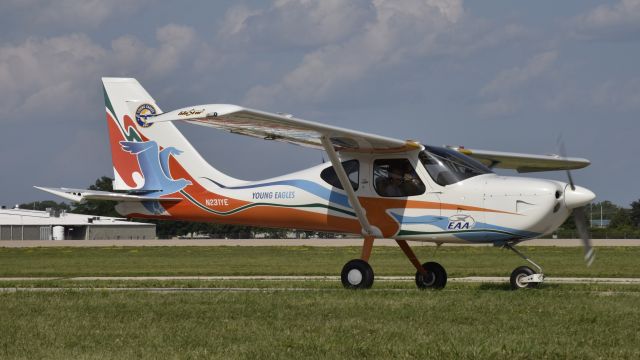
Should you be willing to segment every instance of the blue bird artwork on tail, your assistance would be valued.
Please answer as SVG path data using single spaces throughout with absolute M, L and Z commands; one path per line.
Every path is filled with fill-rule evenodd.
M 172 194 L 179 191 L 192 184 L 190 180 L 182 179 L 174 180 L 171 176 L 169 169 L 169 159 L 171 155 L 177 156 L 183 152 L 173 147 L 168 147 L 159 152 L 159 145 L 154 141 L 138 142 L 124 141 L 120 141 L 123 150 L 137 156 L 137 160 L 144 178 L 144 185 L 136 191 L 145 192 L 147 196 L 152 196 L 159 197 L 163 195 Z

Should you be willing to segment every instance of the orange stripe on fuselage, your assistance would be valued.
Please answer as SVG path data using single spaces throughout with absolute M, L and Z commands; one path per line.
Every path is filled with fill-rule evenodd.
M 373 225 L 378 227 L 385 237 L 390 237 L 396 234 L 400 228 L 400 224 L 391 216 L 386 211 L 390 209 L 406 208 L 417 209 L 427 209 L 434 210 L 438 209 L 468 211 L 501 213 L 512 214 L 512 213 L 503 211 L 471 206 L 425 201 L 401 199 L 359 197 L 360 202 L 365 209 L 368 220 Z
M 171 207 L 171 203 L 160 203 L 171 213 L 171 217 L 153 216 L 138 214 L 129 214 L 130 217 L 148 218 L 169 219 L 216 223 L 277 228 L 288 228 L 304 230 L 322 231 L 348 233 L 360 234 L 361 227 L 357 219 L 343 218 L 322 213 L 318 213 L 292 208 L 281 208 L 273 206 L 256 206 L 231 215 L 222 216 L 206 212 L 187 201 L 183 201 L 189 205 L 188 209 Z
M 181 193 L 165 195 L 171 197 L 181 196 L 184 200 L 179 202 L 160 202 L 171 215 L 172 219 L 257 226 L 283 228 L 292 228 L 323 231 L 329 231 L 353 233 L 359 234 L 362 228 L 356 218 L 348 218 L 296 208 L 289 208 L 270 205 L 260 205 L 242 210 L 236 213 L 225 215 L 220 215 L 208 212 L 195 205 Z M 439 209 L 513 214 L 508 212 L 458 204 L 443 204 L 435 202 L 401 199 L 363 197 L 358 198 L 366 212 L 369 222 L 380 229 L 384 237 L 393 237 L 399 230 L 400 224 L 386 212 L 390 209 L 405 208 L 439 210 Z M 254 203 L 229 197 L 209 191 L 200 185 L 182 166 L 175 158 L 170 157 L 170 169 L 171 177 L 175 179 L 185 178 L 193 183 L 183 190 L 202 205 L 212 210 L 220 212 L 226 212 Z M 218 202 L 216 206 L 206 206 L 208 199 L 226 199 L 226 204 Z M 132 216 L 137 217 L 156 218 L 152 216 L 137 214 Z M 161 216 L 157 218 L 167 218 Z
M 163 203 L 163 205 L 173 218 L 185 220 L 269 227 L 276 227 L 354 233 L 359 234 L 361 227 L 356 218 L 346 218 L 323 213 L 312 212 L 307 210 L 266 205 L 261 205 L 243 210 L 237 213 L 226 215 L 217 215 L 205 211 L 193 204 L 181 194 L 174 194 L 186 199 L 178 203 L 172 202 Z M 391 199 L 363 198 L 359 199 L 365 209 L 369 222 L 380 229 L 384 237 L 393 237 L 400 229 L 400 225 L 393 217 L 388 214 L 386 210 L 401 208 L 428 209 L 435 210 L 440 209 L 440 204 L 436 202 L 414 201 L 407 201 Z M 449 208 L 467 211 L 498 212 L 502 213 L 506 212 L 476 207 L 462 206 L 452 206 Z M 251 202 L 228 198 L 235 206 L 230 206 L 226 209 L 211 208 L 218 211 L 227 211 L 235 209 Z M 192 191 L 187 192 L 194 198 L 200 198 L 207 196 L 226 197 L 205 191 L 196 197 Z M 197 199 L 201 204 L 205 204 L 201 199 Z
M 360 226 L 357 219 L 334 216 L 320 212 L 315 212 L 294 208 L 289 208 L 267 205 L 260 205 L 227 215 L 219 215 L 208 212 L 195 205 L 181 193 L 166 195 L 168 197 L 181 197 L 185 200 L 178 202 L 161 202 L 162 206 L 170 213 L 172 219 L 257 226 L 269 227 L 290 228 L 326 231 L 360 233 Z M 200 185 L 182 166 L 175 158 L 171 157 L 169 162 L 171 178 L 176 179 L 185 178 L 193 183 L 183 190 L 202 205 L 212 210 L 222 212 L 230 211 L 246 205 L 252 204 L 252 202 L 236 199 L 209 191 Z M 206 206 L 208 199 L 228 200 L 226 205 Z M 132 217 L 154 218 L 167 218 L 162 216 L 158 217 L 138 214 L 132 215 Z
M 237 199 L 229 197 L 209 191 L 199 184 L 199 182 L 189 174 L 175 158 L 172 155 L 169 160 L 169 171 L 172 179 L 179 179 L 183 178 L 190 181 L 191 185 L 187 186 L 184 190 L 201 204 L 206 206 L 207 199 L 226 200 L 227 204 L 218 205 L 207 207 L 212 210 L 224 212 L 232 210 L 244 205 L 251 204 L 251 202 Z M 179 196 L 183 197 L 187 201 L 182 201 L 174 204 L 174 207 L 187 203 L 191 205 L 190 201 L 180 193 Z M 215 216 L 212 214 L 201 209 L 198 209 L 204 213 Z

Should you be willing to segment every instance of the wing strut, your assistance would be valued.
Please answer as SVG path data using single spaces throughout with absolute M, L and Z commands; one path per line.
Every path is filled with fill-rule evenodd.
M 382 234 L 380 230 L 370 224 L 366 216 L 364 208 L 362 207 L 343 167 L 331 141 L 326 136 L 322 136 L 321 141 L 323 146 L 326 151 L 341 184 L 344 189 L 362 227 L 362 234 L 366 237 L 376 237 L 381 238 Z

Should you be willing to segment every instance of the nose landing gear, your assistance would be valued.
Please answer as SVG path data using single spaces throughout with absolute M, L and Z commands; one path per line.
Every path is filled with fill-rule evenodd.
M 525 266 L 518 267 L 511 273 L 510 280 L 511 289 L 516 290 L 526 288 L 534 288 L 539 286 L 544 280 L 544 276 L 542 268 L 537 264 L 510 244 L 505 242 L 504 246 L 515 253 L 519 256 L 533 265 L 539 271 L 537 273 L 529 267 Z

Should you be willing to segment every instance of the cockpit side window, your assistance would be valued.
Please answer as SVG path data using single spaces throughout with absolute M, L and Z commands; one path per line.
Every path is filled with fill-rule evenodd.
M 442 186 L 447 186 L 478 175 L 493 173 L 490 169 L 483 164 L 454 150 L 436 147 L 426 147 L 419 155 L 420 160 L 431 177 L 436 183 Z
M 404 197 L 420 195 L 424 193 L 426 189 L 424 184 L 419 177 L 408 159 L 378 159 L 374 161 L 374 188 L 379 195 L 385 197 Z
M 342 162 L 342 165 L 348 177 L 352 187 L 354 191 L 358 189 L 359 185 L 359 161 L 354 159 Z M 332 165 L 326 168 L 321 172 L 320 177 L 326 182 L 334 187 L 344 190 L 343 189 L 342 185 Z

